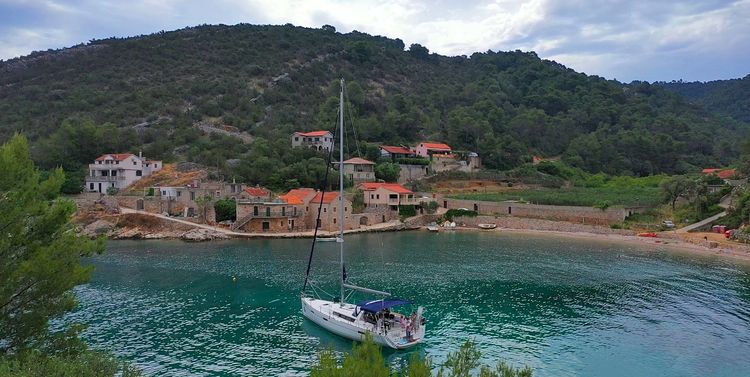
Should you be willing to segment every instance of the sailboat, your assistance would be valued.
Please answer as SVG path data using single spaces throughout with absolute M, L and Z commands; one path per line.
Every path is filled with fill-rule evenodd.
M 339 297 L 324 299 L 317 296 L 317 291 L 310 277 L 310 267 L 315 245 L 313 241 L 301 297 L 302 314 L 308 319 L 325 329 L 344 338 L 361 341 L 368 335 L 372 336 L 373 341 L 379 345 L 395 349 L 405 349 L 419 344 L 425 337 L 425 322 L 421 305 L 409 316 L 391 309 L 398 307 L 414 304 L 410 301 L 391 297 L 390 293 L 354 285 L 347 282 L 347 276 L 344 260 L 344 211 L 339 211 L 339 233 L 336 239 L 340 249 L 339 258 L 340 266 Z M 339 162 L 344 161 L 343 149 L 344 135 L 344 79 L 340 79 L 341 88 L 339 106 Z M 347 290 L 351 293 L 356 291 L 377 297 L 357 303 L 347 303 Z M 339 164 L 339 192 L 340 208 L 344 208 L 344 173 L 343 164 Z M 314 292 L 308 292 L 308 286 Z M 319 229 L 316 225 L 315 235 Z

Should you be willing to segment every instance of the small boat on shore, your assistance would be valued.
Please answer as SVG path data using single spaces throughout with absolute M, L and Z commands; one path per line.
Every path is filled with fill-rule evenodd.
M 317 237 L 316 240 L 316 242 L 336 242 L 338 238 L 336 237 Z
M 431 224 L 426 226 L 427 230 L 431 232 L 439 232 L 439 226 L 435 224 Z
M 447 221 L 446 221 L 442 224 L 442 228 L 446 230 L 455 230 L 457 225 L 455 222 Z
M 477 226 L 481 229 L 490 230 L 493 229 L 494 229 L 498 226 L 494 223 L 481 223 Z

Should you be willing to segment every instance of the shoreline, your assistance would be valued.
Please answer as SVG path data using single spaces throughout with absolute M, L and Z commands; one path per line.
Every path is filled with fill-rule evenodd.
M 592 241 L 609 242 L 631 245 L 636 245 L 654 251 L 660 250 L 704 257 L 714 257 L 725 258 L 740 262 L 744 264 L 750 265 L 750 252 L 729 248 L 710 248 L 685 241 L 681 239 L 659 237 L 655 238 L 634 236 L 618 234 L 607 234 L 584 232 L 572 232 L 548 230 L 505 228 L 500 227 L 490 230 L 485 230 L 476 228 L 464 227 L 457 227 L 455 231 L 468 232 L 489 232 L 507 233 L 517 235 L 546 236 Z
M 750 265 L 750 245 L 734 244 L 720 244 L 712 245 L 680 236 L 672 232 L 661 232 L 657 238 L 638 237 L 631 231 L 615 230 L 604 227 L 529 218 L 505 217 L 493 219 L 499 227 L 491 230 L 480 229 L 466 223 L 458 227 L 453 231 L 506 233 L 522 235 L 545 236 L 633 245 L 650 250 L 662 250 L 706 257 L 717 257 L 741 262 Z M 243 233 L 204 224 L 198 224 L 134 210 L 128 210 L 121 214 L 113 216 L 115 221 L 107 223 L 106 232 L 99 232 L 95 223 L 89 234 L 95 236 L 103 235 L 112 240 L 156 240 L 180 240 L 186 242 L 196 242 L 231 239 L 280 239 L 303 238 L 308 239 L 313 237 L 313 231 L 281 233 Z M 417 230 L 427 231 L 425 227 L 415 221 L 416 217 L 404 223 L 394 221 L 357 229 L 347 230 L 344 234 L 390 232 Z M 117 226 L 122 215 L 145 215 L 159 223 L 162 228 L 154 229 L 152 224 L 129 224 L 122 228 Z M 318 231 L 318 237 L 333 237 L 339 232 Z

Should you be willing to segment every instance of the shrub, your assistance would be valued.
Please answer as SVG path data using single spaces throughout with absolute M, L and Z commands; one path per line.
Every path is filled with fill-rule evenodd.
M 430 160 L 423 158 L 400 158 L 395 161 L 399 164 L 412 165 L 420 165 L 425 166 L 430 164 Z
M 479 215 L 476 211 L 460 209 L 451 209 L 446 212 L 444 216 L 446 220 L 451 221 L 456 217 L 460 217 L 464 216 L 469 217 L 475 217 Z
M 416 209 L 414 205 L 400 205 L 399 208 L 399 212 L 400 216 L 405 217 L 411 217 L 416 215 Z
M 236 201 L 229 199 L 223 199 L 215 202 L 214 206 L 216 221 L 219 222 L 229 220 L 236 221 Z
M 434 214 L 437 210 L 439 206 L 439 204 L 435 201 L 430 201 L 426 206 L 425 208 L 428 214 Z

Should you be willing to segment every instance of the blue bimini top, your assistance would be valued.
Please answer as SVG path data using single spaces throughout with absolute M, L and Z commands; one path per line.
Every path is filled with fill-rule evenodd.
M 399 299 L 393 298 L 395 299 L 388 299 L 374 300 L 361 302 L 357 305 L 363 310 L 367 312 L 376 313 L 389 308 L 402 305 L 411 304 L 412 302 L 407 300 Z

